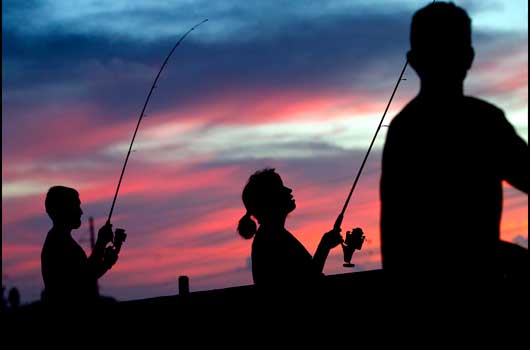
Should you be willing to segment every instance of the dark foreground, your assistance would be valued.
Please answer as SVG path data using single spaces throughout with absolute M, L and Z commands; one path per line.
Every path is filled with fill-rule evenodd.
M 381 270 L 326 276 L 322 285 L 311 290 L 274 290 L 263 292 L 252 285 L 170 296 L 114 303 L 81 309 L 56 310 L 36 303 L 2 315 L 4 340 L 22 331 L 26 334 L 42 333 L 56 340 L 67 332 L 83 338 L 106 335 L 114 339 L 131 340 L 137 338 L 152 337 L 178 343 L 181 337 L 207 343 L 214 342 L 218 334 L 223 334 L 225 341 L 252 333 L 264 342 L 281 337 L 310 339 L 314 338 L 351 339 L 374 332 L 382 337 L 370 338 L 377 343 L 389 341 L 386 335 L 399 331 L 402 339 L 416 339 L 427 332 L 435 332 L 436 338 L 447 339 L 476 332 L 478 339 L 487 339 L 492 336 L 513 339 L 520 336 L 524 345 L 529 323 L 528 285 L 525 279 L 506 279 L 478 286 L 466 284 L 450 286 L 434 283 L 416 283 L 412 281 L 390 280 Z M 30 340 L 16 335 L 18 341 Z

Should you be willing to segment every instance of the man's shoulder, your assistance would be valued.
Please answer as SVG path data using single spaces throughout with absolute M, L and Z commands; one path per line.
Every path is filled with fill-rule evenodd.
M 471 96 L 464 96 L 455 106 L 458 108 L 464 109 L 469 113 L 478 117 L 489 117 L 495 120 L 500 121 L 504 119 L 504 114 L 503 110 L 491 103 L 481 99 Z M 416 97 L 408 102 L 392 120 L 390 124 L 393 128 L 401 124 L 406 125 L 418 122 L 417 117 L 422 118 L 424 113 L 430 110 L 429 104 L 421 100 L 421 98 Z
M 391 122 L 391 124 L 398 124 L 407 120 L 413 119 L 416 115 L 420 114 L 420 111 L 425 109 L 425 107 L 421 100 L 417 96 L 405 104 L 402 108 L 394 117 Z
M 43 245 L 41 252 L 41 258 L 54 259 L 54 258 L 59 259 L 78 257 L 83 254 L 86 258 L 86 254 L 81 246 L 72 238 L 68 237 L 64 237 L 54 234 L 50 231 L 47 236 Z
M 491 103 L 481 99 L 471 96 L 466 96 L 465 95 L 464 100 L 465 103 L 468 108 L 476 109 L 493 114 L 503 115 L 505 113 L 500 108 Z

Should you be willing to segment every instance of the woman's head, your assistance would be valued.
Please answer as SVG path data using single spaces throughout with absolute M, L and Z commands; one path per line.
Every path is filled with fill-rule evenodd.
M 238 226 L 238 231 L 241 236 L 247 239 L 252 238 L 256 231 L 256 225 L 250 216 L 254 216 L 258 221 L 261 224 L 270 220 L 281 219 L 285 217 L 296 208 L 295 200 L 292 195 L 292 190 L 284 186 L 280 176 L 271 168 L 265 168 L 254 173 L 249 179 L 242 193 L 242 199 L 247 212 L 241 219 Z

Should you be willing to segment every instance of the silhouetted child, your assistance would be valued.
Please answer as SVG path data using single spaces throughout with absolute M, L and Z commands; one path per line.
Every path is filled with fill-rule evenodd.
M 10 309 L 13 310 L 13 311 L 18 309 L 20 305 L 20 295 L 19 290 L 15 287 L 14 287 L 10 289 L 8 296 L 8 300 Z
M 45 288 L 42 301 L 48 304 L 65 306 L 76 305 L 91 305 L 98 301 L 99 296 L 97 284 L 97 280 L 107 272 L 116 262 L 118 258 L 118 254 L 112 246 L 106 247 L 113 239 L 112 225 L 106 224 L 100 228 L 92 254 L 88 258 L 82 248 L 74 239 L 71 234 L 72 230 L 81 227 L 81 217 L 83 213 L 78 192 L 74 189 L 61 186 L 54 186 L 49 189 L 45 202 L 46 211 L 53 222 L 53 226 L 47 236 L 41 254 L 42 272 Z
M 391 122 L 384 147 L 380 188 L 381 202 L 381 245 L 383 269 L 391 273 L 420 279 L 472 281 L 492 277 L 501 265 L 498 259 L 499 251 L 507 251 L 500 243 L 500 224 L 503 195 L 502 181 L 506 181 L 519 190 L 528 193 L 528 146 L 506 119 L 502 110 L 482 100 L 464 95 L 463 83 L 474 57 L 471 36 L 471 20 L 463 9 L 451 3 L 435 2 L 417 11 L 412 20 L 410 36 L 411 48 L 407 55 L 408 61 L 420 78 L 421 84 L 419 93 Z
M 247 212 L 239 221 L 238 232 L 243 238 L 248 239 L 253 237 L 251 257 L 252 265 L 252 274 L 255 285 L 270 290 L 282 291 L 294 287 L 311 286 L 321 278 L 326 259 L 330 251 L 343 241 L 339 231 L 332 230 L 324 234 L 313 257 L 305 248 L 285 227 L 286 217 L 297 207 L 290 188 L 285 187 L 280 176 L 272 169 L 263 169 L 253 174 L 249 179 L 242 193 L 242 199 Z M 258 230 L 252 216 L 259 222 Z

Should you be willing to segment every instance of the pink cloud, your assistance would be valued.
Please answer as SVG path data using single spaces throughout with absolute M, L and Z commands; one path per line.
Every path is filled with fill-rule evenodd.
M 378 100 L 369 94 L 353 93 L 331 93 L 323 91 L 304 92 L 277 89 L 269 91 L 251 91 L 231 90 L 221 91 L 215 96 L 208 98 L 195 106 L 188 106 L 171 111 L 165 111 L 156 115 L 157 122 L 163 123 L 177 120 L 212 123 L 232 124 L 236 123 L 251 124 L 259 124 L 300 120 L 309 121 L 312 115 L 320 121 L 323 115 L 328 121 L 336 117 L 338 113 L 348 113 L 354 115 L 378 112 L 382 108 Z

